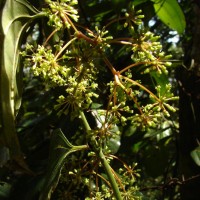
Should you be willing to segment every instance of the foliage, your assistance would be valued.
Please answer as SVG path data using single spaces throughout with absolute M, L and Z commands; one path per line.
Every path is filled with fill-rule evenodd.
M 161 175 L 165 166 L 160 166 L 161 172 L 152 169 L 151 162 L 158 147 L 161 151 L 157 156 L 170 158 L 171 154 L 167 151 L 172 147 L 172 130 L 176 127 L 176 123 L 172 122 L 170 114 L 176 110 L 173 101 L 178 99 L 173 95 L 172 88 L 168 76 L 171 56 L 165 54 L 162 46 L 159 41 L 160 37 L 147 30 L 143 22 L 144 16 L 141 11 L 134 7 L 135 2 L 125 3 L 121 1 L 89 1 L 85 2 L 65 0 L 57 1 L 47 0 L 36 8 L 23 0 L 9 1 L 5 4 L 3 17 L 8 20 L 10 27 L 3 26 L 5 36 L 4 41 L 5 46 L 8 42 L 9 37 L 15 41 L 11 48 L 16 59 L 6 58 L 8 49 L 4 50 L 4 64 L 1 69 L 1 83 L 9 85 L 0 89 L 8 95 L 1 95 L 1 111 L 4 134 L 8 139 L 2 139 L 10 150 L 12 156 L 15 151 L 21 156 L 20 161 L 13 155 L 13 159 L 30 174 L 33 170 L 36 176 L 28 179 L 27 193 L 20 197 L 26 199 L 79 199 L 81 195 L 86 199 L 141 199 L 145 198 L 139 189 L 138 173 L 135 156 L 140 150 L 145 149 L 142 156 L 144 166 L 139 165 L 142 176 L 146 173 L 155 176 Z M 172 24 L 169 18 L 162 20 L 181 33 L 184 28 L 184 21 L 180 27 L 176 24 L 181 20 L 185 20 L 179 10 L 180 18 Z M 13 140 L 17 132 L 21 142 L 22 148 L 27 157 L 26 161 L 31 169 L 28 169 L 21 155 L 18 139 Z M 22 73 L 24 73 L 24 90 L 22 98 L 22 107 L 18 103 L 21 98 L 21 89 Z M 5 102 L 11 102 L 7 105 L 11 111 L 10 119 L 5 118 Z M 14 181 L 9 183 L 14 187 L 14 195 L 21 180 L 16 177 Z M 7 16 L 7 11 L 13 9 L 12 5 L 17 8 L 14 14 Z M 22 50 L 20 56 L 18 50 L 19 45 Z M 20 108 L 19 113 L 16 120 L 17 113 L 15 110 Z M 138 1 L 139 6 L 145 1 Z M 11 145 L 19 150 L 9 148 Z M 10 185 L 5 187 L 7 193 Z M 18 29 L 13 30 L 13 26 L 17 26 Z M 21 25 L 15 25 L 19 20 Z M 17 122 L 17 129 L 13 124 Z M 34 184 L 34 191 L 30 188 Z M 5 65 L 5 61 L 11 63 Z M 167 158 L 165 164 L 169 164 Z
M 182 11 L 179 6 L 178 2 L 173 0 L 160 1 L 154 0 L 154 5 L 155 11 L 160 19 L 167 25 L 171 28 L 175 30 L 179 33 L 183 33 L 185 29 L 186 24 L 185 21 L 184 15 Z
M 2 22 L 3 34 L 5 35 L 3 48 L 4 48 L 1 58 L 1 112 L 3 116 L 2 119 L 2 128 L 1 133 L 2 140 L 10 150 L 10 156 L 12 157 L 23 165 L 22 155 L 21 154 L 18 139 L 15 132 L 15 117 L 18 111 L 20 106 L 21 100 L 22 81 L 21 72 L 22 68 L 19 67 L 19 55 L 18 57 L 19 51 L 18 46 L 20 43 L 22 33 L 27 27 L 31 19 L 35 17 L 30 15 L 30 11 L 25 5 L 20 2 L 14 3 L 11 1 L 6 1 L 5 7 L 2 16 Z M 8 13 L 7 10 L 13 11 Z

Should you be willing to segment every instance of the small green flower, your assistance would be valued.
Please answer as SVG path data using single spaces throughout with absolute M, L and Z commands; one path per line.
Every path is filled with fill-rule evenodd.
M 77 22 L 79 17 L 78 12 L 75 8 L 75 7 L 78 3 L 77 0 L 61 0 L 60 2 L 56 1 L 46 0 L 49 6 L 49 8 L 44 8 L 43 11 L 49 19 L 48 24 L 51 26 L 53 26 L 58 29 L 64 28 L 63 25 L 67 27 L 68 28 L 70 28 L 72 24 L 69 18 L 70 18 Z

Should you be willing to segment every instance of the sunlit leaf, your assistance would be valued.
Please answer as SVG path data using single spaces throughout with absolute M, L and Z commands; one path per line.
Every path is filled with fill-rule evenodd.
M 26 0 L 7 0 L 3 9 L 1 22 L 2 26 L 2 33 L 4 38 L 3 42 L 3 46 L 1 58 L 0 88 L 1 94 L 0 98 L 1 110 L 2 127 L 1 142 L 8 147 L 9 146 L 11 157 L 20 162 L 24 161 L 19 161 L 22 157 L 18 140 L 16 133 L 15 126 L 15 119 L 16 115 L 21 103 L 22 83 L 22 67 L 18 66 L 19 60 L 19 51 L 20 41 L 22 38 L 24 32 L 34 16 L 35 12 L 33 13 L 30 9 L 31 5 L 27 6 L 28 4 Z M 19 165 L 23 165 L 22 163 Z
M 183 33 L 184 29 L 185 29 L 186 23 L 184 15 L 177 1 L 178 0 L 152 0 L 154 3 L 154 8 L 157 15 L 164 23 L 172 29 L 176 30 L 179 34 Z
M 168 76 L 165 74 L 164 73 L 160 74 L 154 71 L 153 71 L 151 72 L 150 73 L 150 74 L 153 79 L 153 83 L 154 81 L 155 85 L 159 85 L 161 87 L 160 91 L 160 95 L 164 95 L 166 92 L 166 86 L 169 82 L 168 80 Z

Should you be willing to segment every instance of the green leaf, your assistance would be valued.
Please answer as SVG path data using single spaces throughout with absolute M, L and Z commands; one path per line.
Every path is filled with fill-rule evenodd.
M 31 3 L 26 0 L 16 0 L 17 2 L 22 4 L 23 5 L 31 11 L 33 11 L 31 12 L 36 14 L 39 13 L 39 9 L 38 11 L 34 6 L 30 4 Z
M 163 22 L 164 23 L 172 29 L 176 30 L 179 34 L 183 33 L 186 25 L 186 23 L 184 15 L 177 1 L 178 0 L 152 0 L 154 3 L 154 8 L 157 15 Z
M 137 6 L 148 1 L 149 0 L 134 0 L 133 3 L 134 6 Z
M 66 161 L 66 157 L 70 154 L 77 151 L 83 150 L 88 148 L 88 146 L 87 145 L 73 146 L 68 140 L 60 129 L 57 129 L 52 133 L 53 135 L 51 139 L 50 149 L 50 153 L 48 165 L 42 192 L 41 193 L 39 200 L 45 200 L 50 199 L 51 195 L 53 191 L 56 187 L 58 183 L 61 173 L 61 171 Z
M 200 166 L 200 146 L 198 147 L 191 152 L 191 156 L 196 164 L 199 166 Z
M 7 183 L 3 182 L 4 183 L 0 182 L 0 199 L 8 199 L 10 195 L 11 189 L 11 185 Z
M 166 92 L 166 85 L 169 83 L 168 76 L 165 74 L 164 73 L 160 74 L 154 71 L 150 72 L 151 77 L 153 78 L 153 82 L 155 82 L 155 86 L 157 85 L 161 86 L 160 92 L 161 96 L 165 94 Z
M 2 14 L 2 18 L 1 23 L 2 27 L 3 45 L 0 57 L 1 66 L 0 70 L 0 111 L 2 123 L 1 126 L 1 134 L 0 134 L 2 146 L 6 146 L 9 148 L 11 157 L 13 159 L 18 160 L 18 164 L 23 165 L 23 161 L 19 143 L 16 133 L 15 124 L 15 119 L 21 103 L 22 83 L 22 68 L 19 64 L 19 49 L 24 32 L 27 28 L 29 24 L 36 17 L 35 13 L 30 10 L 31 5 L 27 6 L 28 4 L 26 0 L 7 0 L 4 6 Z

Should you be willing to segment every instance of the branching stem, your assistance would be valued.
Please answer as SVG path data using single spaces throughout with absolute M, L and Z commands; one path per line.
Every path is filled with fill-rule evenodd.
M 126 67 L 119 72 L 121 74 L 131 68 L 136 66 L 141 65 L 149 64 L 152 62 L 139 62 L 132 64 Z
M 74 38 L 72 39 L 68 42 L 65 44 L 65 45 L 58 53 L 55 57 L 54 59 L 57 60 L 57 59 L 63 52 L 71 43 L 77 39 L 78 38 Z
M 159 98 L 148 89 L 144 86 L 136 81 L 133 80 L 128 78 L 129 77 L 127 77 L 120 75 L 121 77 L 130 82 L 134 84 L 135 85 L 139 86 L 140 88 L 144 90 L 148 93 L 156 100 L 160 103 L 161 102 Z
M 101 148 L 99 149 L 95 149 L 95 153 L 99 155 L 96 155 L 99 157 L 102 165 L 107 175 L 113 190 L 116 200 L 122 200 L 121 194 L 115 178 L 113 172 L 112 174 L 112 169 L 109 164 L 105 157 L 105 155 L 103 153 Z M 84 125 L 87 131 L 91 131 L 91 128 L 87 120 L 83 111 L 80 111 L 80 115 Z

